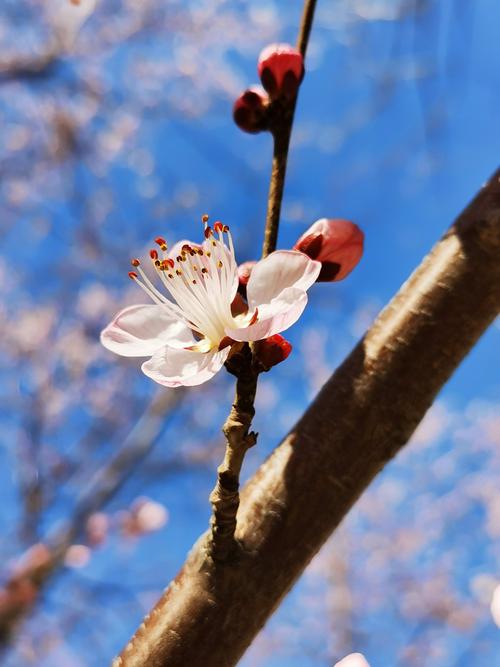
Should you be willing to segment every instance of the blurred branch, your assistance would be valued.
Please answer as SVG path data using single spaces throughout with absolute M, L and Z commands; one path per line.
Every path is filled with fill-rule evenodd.
M 61 51 L 55 47 L 55 44 L 47 47 L 44 52 L 32 55 L 15 55 L 0 59 L 0 81 L 31 79 L 42 78 L 51 74 L 61 56 Z
M 0 649 L 8 644 L 18 624 L 31 609 L 38 598 L 43 587 L 51 576 L 63 565 L 68 549 L 85 530 L 87 520 L 93 513 L 102 508 L 112 499 L 141 462 L 152 449 L 161 431 L 165 426 L 166 417 L 173 414 L 185 395 L 183 390 L 171 391 L 160 390 L 126 438 L 116 456 L 95 473 L 78 498 L 69 520 L 62 526 L 50 531 L 44 543 L 36 548 L 32 557 L 28 554 L 26 561 L 6 582 L 0 592 Z M 170 473 L 186 466 L 186 462 L 175 455 L 170 462 Z
M 500 174 L 498 170 L 379 316 L 375 323 L 323 388 L 302 418 L 244 489 L 238 519 L 237 537 L 245 550 L 229 569 L 212 560 L 207 553 L 208 533 L 201 537 L 190 553 L 185 565 L 115 662 L 115 667 L 164 666 L 218 667 L 234 665 L 314 555 L 376 475 L 406 443 L 437 394 L 500 310 Z

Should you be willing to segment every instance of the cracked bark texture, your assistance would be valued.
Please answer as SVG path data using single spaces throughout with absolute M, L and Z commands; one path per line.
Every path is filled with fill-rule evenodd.
M 121 667 L 186 667 L 227 667 L 234 665 L 312 558 L 378 472 L 404 446 L 445 382 L 498 313 L 500 308 L 500 169 L 416 270 L 321 391 L 294 428 L 243 490 L 238 519 L 237 537 L 244 548 L 236 558 L 222 564 L 213 561 L 207 554 L 207 535 L 202 536 L 189 555 L 185 565 L 114 664 Z

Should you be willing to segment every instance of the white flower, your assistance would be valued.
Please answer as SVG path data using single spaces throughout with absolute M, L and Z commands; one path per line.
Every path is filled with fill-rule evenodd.
M 177 243 L 167 256 L 167 245 L 163 238 L 155 239 L 163 254 L 162 258 L 155 249 L 149 252 L 163 285 L 172 298 L 167 298 L 150 280 L 142 269 L 138 260 L 131 262 L 137 269 L 129 274 L 153 300 L 155 304 L 130 306 L 121 311 L 101 334 L 101 342 L 107 349 L 124 356 L 152 357 L 142 365 L 143 372 L 158 383 L 170 387 L 198 385 L 208 380 L 221 369 L 229 354 L 231 345 L 237 341 L 257 341 L 274 335 L 288 328 L 300 317 L 307 303 L 306 290 L 315 282 L 322 265 L 297 251 L 276 251 L 256 264 L 247 285 L 248 308 L 242 314 L 235 314 L 231 307 L 237 296 L 238 276 L 233 244 L 229 228 L 217 221 L 213 230 L 208 226 L 205 218 L 205 240 L 201 246 L 186 241 Z

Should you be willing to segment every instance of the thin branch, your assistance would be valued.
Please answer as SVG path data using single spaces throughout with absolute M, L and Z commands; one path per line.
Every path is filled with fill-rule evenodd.
M 240 501 L 239 496 L 239 477 L 245 454 L 256 443 L 257 435 L 249 431 L 253 417 L 255 413 L 254 404 L 257 385 L 258 373 L 252 366 L 252 353 L 249 346 L 245 345 L 239 356 L 243 356 L 245 366 L 237 377 L 235 397 L 230 413 L 223 427 L 223 431 L 227 444 L 223 463 L 218 468 L 216 485 L 210 496 L 213 512 L 211 523 L 212 539 L 212 545 L 211 549 L 213 558 L 220 561 L 226 560 L 229 556 L 234 554 L 237 546 L 234 537 L 236 526 L 236 517 Z
M 255 413 L 253 405 L 257 388 L 258 371 L 253 361 L 253 347 L 246 344 L 238 354 L 241 365 L 236 372 L 231 370 L 237 376 L 237 383 L 235 397 L 230 413 L 223 427 L 223 431 L 226 438 L 226 448 L 224 461 L 218 469 L 217 483 L 210 497 L 213 510 L 211 522 L 211 540 L 208 547 L 214 559 L 222 561 L 235 554 L 238 546 L 234 536 L 236 528 L 236 517 L 240 501 L 239 496 L 239 477 L 246 451 L 256 443 L 256 434 L 250 432 L 251 422 Z M 282 98 L 275 101 L 275 110 L 270 126 L 273 137 L 273 157 L 262 256 L 264 258 L 276 249 L 282 199 L 286 174 L 288 152 L 297 98 L 296 94 L 292 99 Z M 312 24 L 316 0 L 306 0 L 299 32 L 298 47 L 304 56 L 306 50 Z
M 203 535 L 195 545 L 182 569 L 113 665 L 117 667 L 185 667 L 232 667 L 238 660 L 312 558 L 379 471 L 402 449 L 439 391 L 500 310 L 500 169 L 406 283 L 328 382 L 291 432 L 243 490 L 236 537 L 245 548 L 230 568 L 220 566 L 206 554 L 208 535 Z
M 269 191 L 265 230 L 262 256 L 265 257 L 276 249 L 282 201 L 285 181 L 289 146 L 297 99 L 297 95 L 291 99 L 280 101 L 278 112 L 272 120 L 270 129 L 273 135 L 273 157 Z M 297 46 L 304 58 L 306 53 L 316 5 L 316 0 L 306 0 L 303 11 Z
M 297 48 L 301 53 L 304 59 L 306 54 L 311 30 L 313 22 L 316 5 L 316 0 L 307 0 L 304 7 L 297 43 Z

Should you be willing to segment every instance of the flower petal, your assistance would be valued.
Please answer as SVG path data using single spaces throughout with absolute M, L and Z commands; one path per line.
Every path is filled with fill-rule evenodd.
M 302 313 L 307 303 L 307 293 L 301 289 L 291 287 L 283 290 L 277 298 L 273 299 L 270 303 L 259 306 L 257 310 L 257 321 L 249 326 L 235 329 L 226 328 L 225 333 L 230 337 L 238 341 L 254 341 L 263 339 L 272 336 L 285 330 L 294 324 L 298 319 Z
M 250 276 L 247 287 L 247 294 L 250 311 L 258 307 L 260 312 L 262 304 L 269 304 L 288 288 L 295 288 L 305 292 L 315 281 L 321 269 L 321 263 L 310 259 L 302 253 L 295 251 L 275 251 L 255 265 Z
M 210 352 L 199 352 L 186 349 L 171 348 L 166 346 L 155 353 L 150 360 L 143 363 L 142 370 L 146 375 L 161 385 L 169 387 L 192 386 L 201 384 L 212 378 L 221 368 L 226 360 L 230 350 L 229 346 L 222 350 L 214 350 Z
M 194 343 L 194 338 L 192 333 L 185 323 L 169 313 L 162 305 L 134 305 L 122 310 L 106 328 L 101 332 L 101 343 L 108 349 L 120 355 L 130 357 L 150 356 L 167 343 L 172 347 L 184 347 Z

